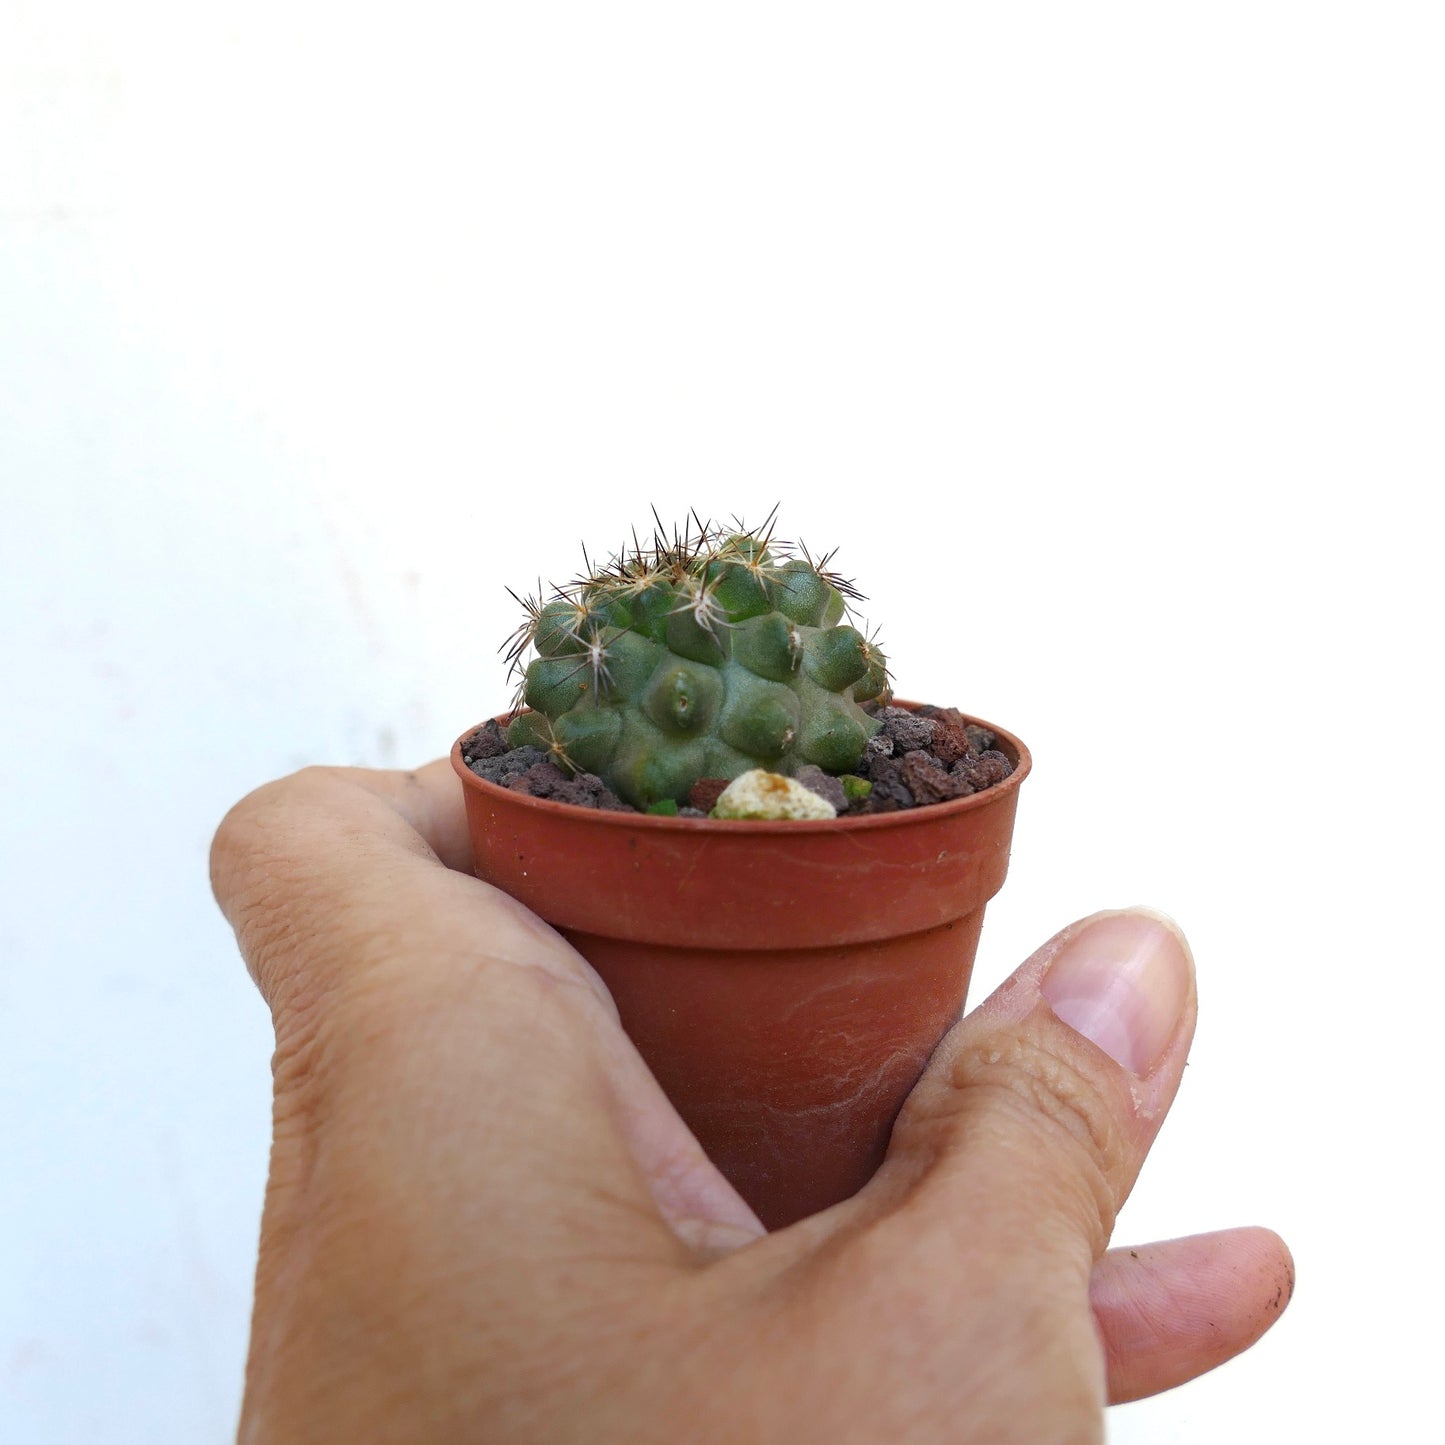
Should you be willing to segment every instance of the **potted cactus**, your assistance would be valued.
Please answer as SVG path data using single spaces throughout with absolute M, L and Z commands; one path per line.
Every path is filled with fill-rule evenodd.
M 895 703 L 880 646 L 848 619 L 858 590 L 821 560 L 775 539 L 772 516 L 762 527 L 712 527 L 693 517 L 687 526 L 633 545 L 550 594 L 519 600 L 525 618 L 506 648 L 522 683 L 512 709 L 459 738 L 451 756 L 463 784 L 477 872 L 555 925 L 597 969 L 614 996 L 624 1026 L 686 1122 L 767 1225 L 782 1225 L 854 1193 L 880 1163 L 894 1117 L 936 1043 L 961 1012 L 985 906 L 1005 877 L 1018 788 L 1030 765 L 1026 748 L 1010 734 L 951 709 Z

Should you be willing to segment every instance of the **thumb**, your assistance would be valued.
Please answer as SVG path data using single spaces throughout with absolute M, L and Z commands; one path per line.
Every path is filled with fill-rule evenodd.
M 944 1040 L 898 1118 L 886 1164 L 857 1201 L 863 1208 L 906 1209 L 916 1223 L 931 1220 L 952 1231 L 966 1218 L 974 1244 L 1000 1262 L 1010 1258 L 1054 1273 L 1061 1264 L 1086 1288 L 1089 1270 L 1106 1248 L 1117 1211 L 1129 1193 L 1180 1081 L 1196 1017 L 1194 970 L 1188 947 L 1176 926 L 1162 915 L 1137 909 L 1093 915 L 1056 935 Z

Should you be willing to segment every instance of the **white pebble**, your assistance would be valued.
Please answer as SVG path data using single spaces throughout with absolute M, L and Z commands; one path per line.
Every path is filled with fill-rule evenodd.
M 712 816 L 719 818 L 761 820 L 807 820 L 835 818 L 836 809 L 826 800 L 792 779 L 760 769 L 754 769 L 733 780 L 719 797 Z

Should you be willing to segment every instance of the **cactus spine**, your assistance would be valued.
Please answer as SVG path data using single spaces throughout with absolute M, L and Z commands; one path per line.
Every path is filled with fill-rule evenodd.
M 533 710 L 512 719 L 507 742 L 542 746 L 565 771 L 598 773 L 616 794 L 642 809 L 667 800 L 683 803 L 701 778 L 731 778 L 756 767 L 789 775 L 809 762 L 837 775 L 855 770 L 878 723 L 858 706 L 887 692 L 887 661 L 875 642 L 844 621 L 848 600 L 860 598 L 852 584 L 827 568 L 832 554 L 815 563 L 807 551 L 772 538 L 773 515 L 761 528 L 714 528 L 695 517 L 668 537 L 659 526 L 649 547 L 638 543 L 543 597 L 520 599 L 527 615 L 506 648 L 514 669 L 522 675 L 518 701 Z

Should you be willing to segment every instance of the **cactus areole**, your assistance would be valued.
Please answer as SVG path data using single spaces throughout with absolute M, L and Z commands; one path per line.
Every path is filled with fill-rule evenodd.
M 855 770 L 878 723 L 858 705 L 888 694 L 887 660 L 874 642 L 846 619 L 857 589 L 803 549 L 773 539 L 771 516 L 761 528 L 717 528 L 694 519 L 668 536 L 659 527 L 650 545 L 635 544 L 570 582 L 521 601 L 527 616 L 508 644 L 508 654 L 521 679 L 518 701 L 532 710 L 514 717 L 507 734 L 509 746 L 542 746 L 566 773 L 595 773 L 621 798 L 643 810 L 662 802 L 685 802 L 693 785 L 703 778 L 732 779 L 757 767 L 788 776 L 807 763 L 841 775 Z

